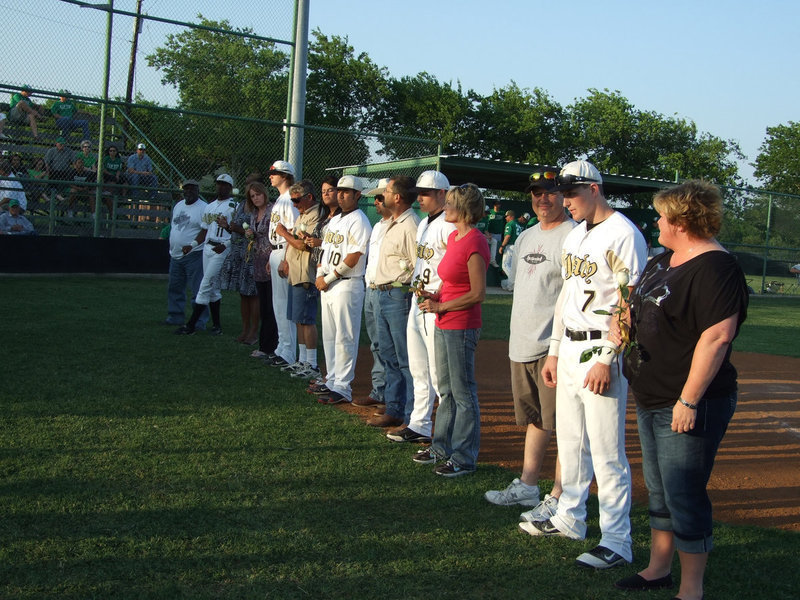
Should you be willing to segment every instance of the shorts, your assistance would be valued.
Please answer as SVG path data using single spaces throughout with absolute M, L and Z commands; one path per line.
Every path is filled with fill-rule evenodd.
M 294 323 L 304 325 L 316 325 L 318 308 L 318 298 L 319 292 L 313 283 L 307 284 L 298 284 L 290 287 L 290 292 L 288 296 L 287 309 L 287 317 Z
M 526 426 L 532 424 L 538 428 L 544 430 L 554 431 L 556 427 L 556 389 L 547 387 L 542 378 L 541 371 L 546 361 L 547 355 L 537 360 L 523 363 L 510 361 L 512 391 L 516 424 L 520 426 Z
M 19 108 L 19 104 L 17 104 L 9 111 L 8 116 L 8 120 L 14 123 L 23 123 L 27 122 L 28 118 L 24 111 Z

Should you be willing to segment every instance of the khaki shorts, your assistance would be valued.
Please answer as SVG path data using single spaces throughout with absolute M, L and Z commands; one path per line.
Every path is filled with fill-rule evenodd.
M 534 425 L 540 429 L 554 431 L 556 426 L 556 389 L 545 386 L 541 375 L 541 371 L 546 361 L 547 355 L 536 361 L 521 363 L 510 361 L 512 391 L 516 424 L 520 426 Z

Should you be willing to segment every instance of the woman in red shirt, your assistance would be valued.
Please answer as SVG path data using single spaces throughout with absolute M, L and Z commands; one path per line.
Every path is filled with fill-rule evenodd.
M 468 183 L 448 191 L 444 208 L 446 221 L 454 223 L 457 229 L 448 238 L 446 251 L 437 271 L 443 282 L 437 294 L 421 293 L 425 298 L 419 306 L 423 311 L 436 313 L 435 356 L 440 399 L 432 445 L 418 452 L 413 460 L 424 465 L 444 461 L 433 469 L 435 474 L 447 477 L 454 477 L 475 472 L 480 440 L 480 415 L 474 371 L 474 356 L 481 329 L 481 304 L 486 294 L 486 274 L 490 258 L 489 248 L 485 236 L 474 227 L 484 216 L 484 199 L 478 187 Z

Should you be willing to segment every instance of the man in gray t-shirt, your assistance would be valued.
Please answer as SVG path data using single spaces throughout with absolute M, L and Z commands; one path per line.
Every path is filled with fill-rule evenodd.
M 541 502 L 538 484 L 540 469 L 555 426 L 555 389 L 545 386 L 541 377 L 541 370 L 546 360 L 550 342 L 555 304 L 563 283 L 561 272 L 561 255 L 564 239 L 576 224 L 565 214 L 562 194 L 555 190 L 556 170 L 540 170 L 531 175 L 531 183 L 527 189 L 531 194 L 532 207 L 539 221 L 535 226 L 524 231 L 516 240 L 512 268 L 514 294 L 510 324 L 509 355 L 511 362 L 511 377 L 516 423 L 526 428 L 522 474 L 505 489 L 486 492 L 485 497 L 492 504 L 507 505 L 515 504 L 535 508 L 521 514 L 522 527 L 532 520 L 545 520 L 555 511 L 561 490 L 559 466 L 557 462 L 553 489 Z

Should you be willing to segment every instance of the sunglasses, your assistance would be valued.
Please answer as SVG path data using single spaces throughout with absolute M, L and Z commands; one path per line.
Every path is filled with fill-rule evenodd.
M 292 196 L 291 201 L 296 204 L 302 201 L 308 194 L 305 194 L 298 197 L 293 197 Z
M 556 182 L 558 186 L 567 185 L 586 184 L 599 183 L 598 181 L 592 178 L 569 174 L 564 175 L 560 175 L 556 177 Z
M 532 182 L 536 182 L 541 179 L 550 180 L 557 180 L 558 174 L 554 171 L 545 171 L 543 172 L 535 172 L 530 175 L 529 180 Z

